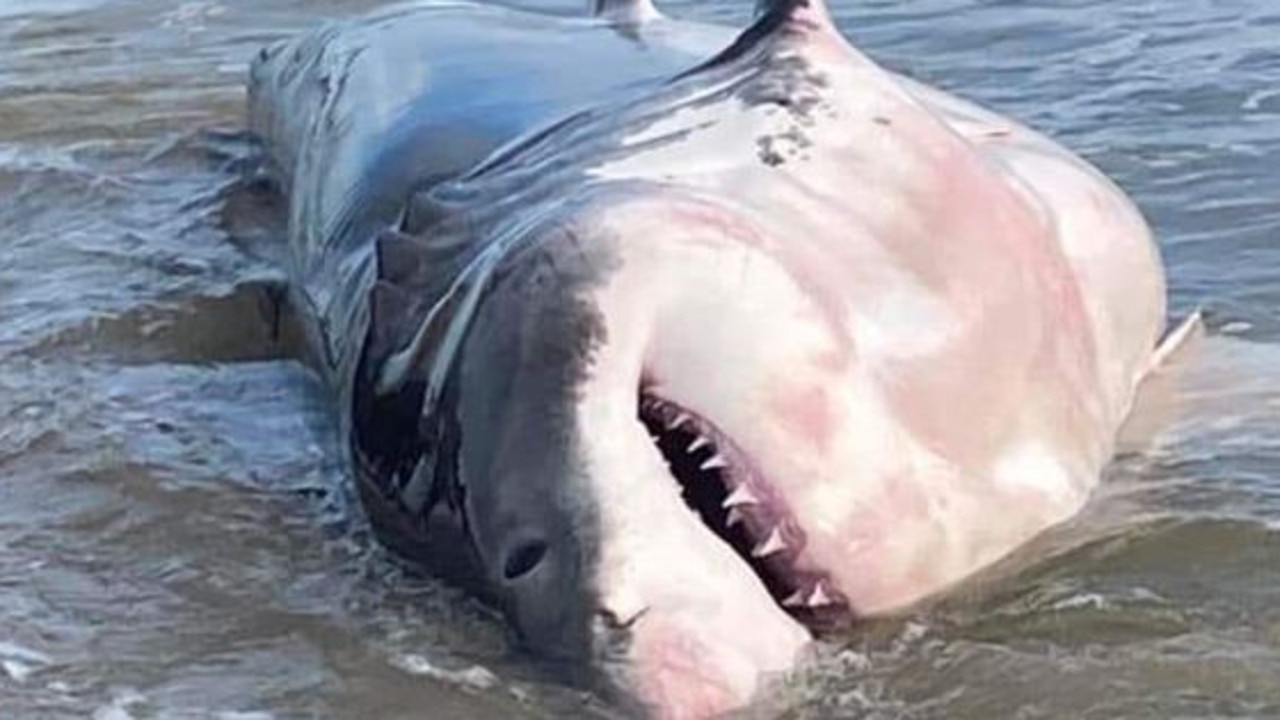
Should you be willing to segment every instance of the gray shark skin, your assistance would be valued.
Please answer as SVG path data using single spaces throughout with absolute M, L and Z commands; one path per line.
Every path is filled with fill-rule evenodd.
M 1078 511 L 1095 485 L 1157 351 L 1164 315 L 1164 278 L 1153 240 L 1138 211 L 1102 174 L 1041 135 L 996 114 L 884 70 L 840 37 L 819 0 L 766 3 L 745 32 L 666 18 L 645 2 L 597 2 L 590 18 L 555 17 L 470 3 L 409 3 L 265 48 L 251 68 L 250 118 L 288 202 L 292 290 L 319 366 L 332 386 L 362 502 L 383 542 L 501 607 L 524 645 L 567 673 L 620 690 L 656 717 L 702 718 L 739 707 L 797 663 L 815 628 L 905 607 L 952 585 Z

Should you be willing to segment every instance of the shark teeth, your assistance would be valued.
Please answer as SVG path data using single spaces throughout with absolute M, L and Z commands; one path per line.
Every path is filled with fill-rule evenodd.
M 714 469 L 721 469 L 727 467 L 728 463 L 723 456 L 719 454 L 715 454 L 703 462 L 700 466 L 700 470 L 704 471 Z
M 756 558 L 764 558 L 786 550 L 788 546 L 783 538 L 779 528 L 775 527 L 763 542 L 756 546 L 752 551 L 752 556 Z
M 696 517 L 735 552 L 762 579 L 774 602 L 803 621 L 827 622 L 828 616 L 848 609 L 847 601 L 822 571 L 811 567 L 804 528 L 796 522 L 780 492 L 763 476 L 751 457 L 704 417 L 673 402 L 646 395 L 640 402 L 640 420 L 651 435 L 679 488 L 681 497 Z
M 723 455 L 716 454 L 711 456 L 700 465 L 698 467 L 699 470 L 718 470 L 722 468 L 728 468 L 728 461 L 725 460 Z
M 818 580 L 807 594 L 803 587 L 798 589 L 781 601 L 782 607 L 793 608 L 806 608 L 815 609 L 837 605 L 836 601 L 827 587 L 826 581 Z
M 723 501 L 722 507 L 726 509 L 733 509 L 741 506 L 758 504 L 759 500 L 749 487 L 745 484 L 741 484 Z
M 745 521 L 745 515 L 736 507 L 730 509 L 726 519 L 726 527 L 730 528 L 730 529 Z
M 825 587 L 823 581 L 818 581 L 815 585 L 812 592 L 806 602 L 809 607 L 816 608 L 835 604 L 835 601 Z

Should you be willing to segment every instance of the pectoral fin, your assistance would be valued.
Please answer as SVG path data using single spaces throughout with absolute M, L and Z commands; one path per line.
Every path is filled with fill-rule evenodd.
M 1138 384 L 1133 405 L 1118 435 L 1118 452 L 1138 452 L 1147 448 L 1158 433 L 1177 419 L 1182 403 L 1180 388 L 1184 371 L 1193 362 L 1205 335 L 1205 328 L 1201 311 L 1197 310 L 1164 337 L 1153 352 L 1149 365 Z

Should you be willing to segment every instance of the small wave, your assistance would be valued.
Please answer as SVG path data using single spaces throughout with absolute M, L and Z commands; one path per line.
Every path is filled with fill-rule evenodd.
M 24 683 L 35 673 L 53 663 L 52 658 L 40 652 L 23 647 L 13 643 L 0 641 L 0 670 L 15 682 Z
M 444 668 L 420 654 L 405 654 L 392 657 L 391 663 L 407 673 L 426 677 L 471 691 L 483 691 L 491 689 L 498 685 L 499 679 L 494 673 L 479 665 L 457 670 Z
M 127 690 L 116 691 L 108 704 L 94 710 L 91 716 L 92 720 L 138 720 L 144 715 L 138 714 L 147 701 L 143 695 L 134 690 Z

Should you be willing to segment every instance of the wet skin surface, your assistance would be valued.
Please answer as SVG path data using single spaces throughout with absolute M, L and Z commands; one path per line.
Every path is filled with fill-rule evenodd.
M 235 176 L 193 132 L 209 126 L 241 127 L 244 66 L 260 44 L 310 24 L 315 15 L 361 12 L 362 3 L 150 3 L 28 3 L 0 15 L 0 243 L 0 414 L 0 532 L 6 551 L 0 562 L 0 691 L 15 716 L 77 717 L 118 708 L 135 716 L 418 716 L 426 705 L 441 717 L 557 716 L 563 711 L 590 713 L 575 694 L 541 682 L 528 663 L 510 655 L 502 626 L 459 593 L 404 573 L 372 542 L 346 497 L 324 396 L 271 334 L 269 243 L 227 242 L 225 187 Z M 1032 716 L 1269 715 L 1280 705 L 1277 544 L 1275 343 L 1280 136 L 1280 63 L 1272 40 L 1280 19 L 1260 0 L 1233 4 L 1158 2 L 1137 8 L 1085 2 L 1054 9 L 936 2 L 851 4 L 834 9 L 846 33 L 888 65 L 976 99 L 1052 134 L 1111 174 L 1148 212 L 1166 255 L 1176 316 L 1203 303 L 1217 331 L 1249 342 L 1217 342 L 1199 386 L 1217 408 L 1211 420 L 1188 422 L 1153 451 L 1120 460 L 1083 518 L 938 604 L 834 639 L 825 659 L 801 676 L 779 702 L 820 718 L 834 712 L 977 718 L 1023 711 Z M 724 4 L 668 8 L 674 13 L 739 22 L 744 8 Z M 491 685 L 482 673 L 454 674 L 479 665 L 497 674 Z

